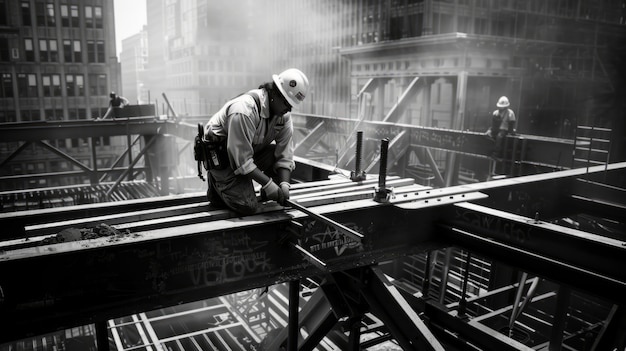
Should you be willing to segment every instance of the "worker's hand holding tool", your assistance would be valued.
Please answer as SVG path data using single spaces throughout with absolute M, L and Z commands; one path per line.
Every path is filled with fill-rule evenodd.
M 262 190 L 264 190 L 266 195 L 268 199 L 273 200 L 284 206 L 285 204 L 285 196 L 282 189 L 270 178 L 270 179 L 262 188 Z

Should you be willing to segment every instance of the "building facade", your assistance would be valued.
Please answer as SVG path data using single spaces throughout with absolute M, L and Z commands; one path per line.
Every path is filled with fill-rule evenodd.
M 79 1 L 5 1 L 0 1 L 0 68 L 2 76 L 0 123 L 48 120 L 65 120 L 86 119 L 101 115 L 108 104 L 108 92 L 119 88 L 119 77 L 115 46 L 113 6 L 110 1 L 97 0 Z
M 120 88 L 119 65 L 116 58 L 113 2 L 102 0 L 87 0 L 83 1 L 61 0 L 38 1 L 32 0 L 14 1 L 0 0 L 0 73 L 2 80 L 0 91 L 0 123 L 86 120 L 103 116 L 108 106 L 109 92 Z M 22 175 L 72 170 L 72 165 L 53 156 L 46 150 L 42 150 L 34 145 L 30 145 L 17 157 L 3 164 L 0 175 Z M 101 166 L 107 164 L 107 160 L 92 160 L 88 139 L 48 140 L 42 135 L 41 139 L 63 152 L 69 153 L 89 166 L 96 162 Z M 8 190 L 83 183 L 87 180 L 73 177 L 64 181 L 25 177 L 1 182 L 0 189 Z M 0 156 L 3 160 L 24 145 L 0 142 Z M 99 146 L 110 148 L 117 143 L 108 138 L 93 141 Z
M 148 52 L 147 33 L 146 26 L 138 33 L 122 40 L 122 50 L 120 54 L 120 59 L 122 83 L 122 93 L 124 97 L 128 99 L 131 104 L 147 104 L 150 98 L 145 83 L 147 76 Z

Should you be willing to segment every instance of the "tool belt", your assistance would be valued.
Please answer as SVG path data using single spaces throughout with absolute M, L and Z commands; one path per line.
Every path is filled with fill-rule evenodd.
M 218 170 L 222 170 L 229 166 L 229 161 L 226 143 L 226 138 L 217 136 L 210 130 L 207 134 L 207 139 L 204 138 L 204 130 L 201 124 L 198 124 L 198 134 L 195 138 L 194 147 L 194 158 L 198 163 L 198 168 L 201 162 L 206 171 L 211 169 Z M 202 174 L 201 170 L 199 168 L 199 176 Z

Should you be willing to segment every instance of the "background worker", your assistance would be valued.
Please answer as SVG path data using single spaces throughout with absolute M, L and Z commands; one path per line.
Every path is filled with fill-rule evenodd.
M 505 96 L 501 96 L 498 100 L 496 105 L 498 109 L 492 113 L 492 125 L 487 132 L 495 141 L 494 157 L 502 157 L 503 153 L 503 145 L 507 134 L 514 135 L 516 122 L 515 113 L 509 108 L 510 104 L 509 99 Z
M 308 78 L 298 69 L 292 68 L 272 77 L 272 81 L 264 84 L 227 102 L 217 113 L 212 116 L 204 128 L 204 140 L 209 150 L 207 159 L 209 188 L 206 195 L 213 206 L 226 206 L 241 214 L 254 214 L 258 209 L 259 205 L 253 186 L 253 180 L 262 186 L 262 195 L 283 205 L 289 194 L 291 173 L 295 167 L 293 159 L 294 148 L 292 139 L 293 127 L 290 112 L 292 108 L 301 103 L 308 93 L 309 87 Z
M 109 117 L 113 112 L 115 108 L 122 108 L 125 106 L 129 105 L 129 101 L 125 98 L 121 96 L 117 96 L 115 92 L 111 92 L 110 95 L 110 99 L 108 108 L 105 114 L 101 119 L 105 119 Z

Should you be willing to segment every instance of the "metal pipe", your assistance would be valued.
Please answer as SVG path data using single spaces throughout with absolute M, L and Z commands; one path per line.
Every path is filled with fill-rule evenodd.
M 381 140 L 380 153 L 380 158 L 379 177 L 378 184 L 379 188 L 383 189 L 386 187 L 387 165 L 389 138 L 385 138 Z
M 298 341 L 299 321 L 298 315 L 299 309 L 299 289 L 300 283 L 298 279 L 289 282 L 289 295 L 288 338 L 288 350 L 297 350 Z
M 527 273 L 523 272 L 519 282 L 519 284 L 514 303 L 511 315 L 509 321 L 509 337 L 511 337 L 514 326 L 516 320 L 520 302 L 524 287 L 525 284 L 527 279 Z
M 378 186 L 375 190 L 374 200 L 378 202 L 388 202 L 391 192 L 390 190 L 386 188 L 387 166 L 387 162 L 389 139 L 387 138 L 381 140 L 380 155 L 379 177 L 378 182 Z
M 356 155 L 355 156 L 355 174 L 357 175 L 359 174 L 361 170 L 362 150 L 362 146 L 363 132 L 361 131 L 357 131 L 357 137 L 355 151 Z
M 362 149 L 363 131 L 357 131 L 356 143 L 355 150 L 355 170 L 351 172 L 351 176 L 350 179 L 355 182 L 365 180 L 365 172 L 361 170 Z

